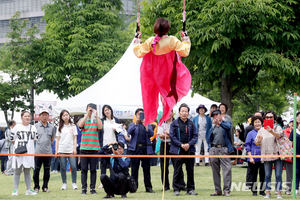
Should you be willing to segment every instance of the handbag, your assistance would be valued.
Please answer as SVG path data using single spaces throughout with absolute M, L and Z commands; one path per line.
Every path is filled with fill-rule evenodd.
M 21 146 L 15 149 L 15 154 L 23 154 L 27 153 L 27 145 L 29 138 L 30 137 L 27 137 L 27 141 L 25 145 L 23 146 Z M 28 131 L 31 131 L 31 124 L 30 126 L 30 130 Z
M 137 190 L 137 186 L 135 181 L 133 177 L 131 176 L 127 176 L 128 190 L 129 188 L 130 193 L 135 193 Z
M 285 134 L 283 134 L 283 136 L 278 139 L 277 138 L 277 143 L 278 151 L 279 155 L 293 155 L 293 145 L 291 141 L 289 140 Z M 292 161 L 292 158 L 291 157 L 285 158 L 287 157 L 281 157 L 281 160 L 287 159 L 291 161 Z
M 133 177 L 129 175 L 130 174 L 125 172 L 125 171 L 121 166 L 117 160 L 117 162 L 118 164 L 122 170 L 125 176 L 126 174 L 127 178 L 127 182 L 128 188 L 130 193 L 135 193 L 137 190 L 137 186 L 136 182 Z

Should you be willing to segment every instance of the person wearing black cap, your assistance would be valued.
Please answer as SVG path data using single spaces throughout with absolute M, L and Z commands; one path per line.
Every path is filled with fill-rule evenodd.
M 205 115 L 206 111 L 207 113 L 207 109 L 204 105 L 200 104 L 196 110 L 196 112 L 200 115 L 198 115 L 193 118 L 193 122 L 195 125 L 198 135 L 198 141 L 196 145 L 196 151 L 195 155 L 200 155 L 200 154 L 202 143 L 204 144 L 204 149 L 205 155 L 209 155 L 208 150 L 208 146 L 207 141 L 208 133 L 212 125 L 211 119 L 210 117 Z M 196 166 L 199 166 L 200 159 L 198 156 L 196 159 L 195 157 Z M 209 158 L 205 158 L 205 166 L 208 166 L 209 164 Z
M 127 198 L 126 194 L 127 194 L 129 190 L 128 187 L 127 176 L 129 176 L 129 172 L 128 168 L 130 163 L 130 158 L 126 157 L 107 157 L 107 162 L 110 163 L 110 176 L 109 178 L 106 174 L 102 174 L 100 178 L 102 184 L 104 189 L 107 194 L 103 199 L 114 198 L 115 198 L 114 195 L 121 195 L 121 198 Z M 111 148 L 113 154 L 111 155 L 122 155 L 124 150 L 124 144 L 121 142 L 113 142 L 106 145 L 100 150 L 100 154 L 106 153 L 105 152 L 109 147 L 115 144 L 119 144 L 117 149 Z
M 195 192 L 194 173 L 194 158 L 185 158 L 185 155 L 195 155 L 195 145 L 198 138 L 196 129 L 194 123 L 188 118 L 190 109 L 187 104 L 184 103 L 179 106 L 179 117 L 171 123 L 169 133 L 171 141 L 170 153 L 174 155 L 181 155 L 181 157 L 173 159 L 174 163 L 173 186 L 175 196 L 180 196 L 180 190 L 184 187 L 182 184 L 183 180 L 182 171 L 182 166 L 184 162 L 186 166 L 187 176 L 187 195 L 199 195 Z
M 232 126 L 230 122 L 222 120 L 221 111 L 216 109 L 212 114 L 213 118 L 213 125 L 208 134 L 209 155 L 226 155 L 231 154 L 234 150 L 231 141 L 231 135 L 230 131 Z M 224 183 L 223 192 L 224 190 L 224 196 L 230 196 L 230 191 L 232 179 L 231 164 L 231 158 L 211 158 L 211 164 L 215 188 L 215 192 L 210 195 L 213 196 L 222 196 L 221 182 L 220 171 L 220 167 L 222 167 Z

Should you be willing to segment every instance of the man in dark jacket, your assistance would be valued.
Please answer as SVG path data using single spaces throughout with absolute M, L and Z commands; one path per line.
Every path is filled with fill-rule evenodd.
M 195 145 L 197 141 L 198 137 L 196 128 L 190 119 L 188 119 L 190 109 L 187 104 L 184 103 L 179 106 L 179 117 L 171 123 L 170 127 L 170 131 L 169 133 L 171 141 L 170 153 L 176 155 L 182 155 L 182 158 L 173 158 L 174 164 L 173 187 L 174 191 L 174 195 L 176 196 L 180 195 L 180 189 L 185 187 L 181 185 L 183 176 L 181 174 L 183 162 L 186 164 L 187 176 L 187 195 L 198 195 L 195 191 L 194 176 L 194 158 L 184 158 L 184 155 L 195 155 Z
M 141 119 L 141 116 L 143 116 L 144 111 L 142 108 L 138 108 L 135 112 L 136 119 L 136 123 L 131 123 L 128 128 L 128 133 L 131 137 L 129 144 L 129 148 L 128 149 L 129 155 L 151 155 L 153 152 L 150 137 L 152 137 L 154 133 L 153 132 L 152 127 L 149 123 L 148 125 L 144 124 L 144 119 Z M 135 180 L 138 187 L 138 173 L 140 165 L 140 162 L 142 162 L 143 171 L 144 175 L 144 182 L 147 194 L 148 193 L 155 193 L 152 189 L 150 170 L 150 158 L 142 158 L 136 157 L 131 159 L 131 174 Z
M 126 194 L 128 191 L 128 187 L 127 176 L 129 176 L 128 169 L 130 162 L 130 158 L 124 157 L 113 157 L 109 158 L 106 158 L 108 163 L 110 163 L 110 171 L 111 173 L 109 178 L 105 173 L 101 175 L 100 179 L 103 185 L 104 189 L 107 194 L 103 199 L 114 198 L 114 194 L 119 195 L 121 195 L 121 198 L 127 198 Z M 124 150 L 124 144 L 121 142 L 113 142 L 109 144 L 104 146 L 100 151 L 100 153 L 104 153 L 104 151 L 114 144 L 118 144 L 118 147 L 116 151 L 114 148 L 111 148 L 113 154 L 116 155 L 122 155 Z
M 226 155 L 230 154 L 234 152 L 231 141 L 231 122 L 227 121 L 223 121 L 221 115 L 221 110 L 215 110 L 212 114 L 213 118 L 213 122 L 214 126 L 210 130 L 208 136 L 209 155 Z M 211 164 L 214 182 L 215 188 L 215 192 L 210 195 L 213 196 L 218 196 L 222 195 L 221 182 L 220 171 L 220 167 L 222 167 L 224 183 L 223 192 L 224 190 L 224 196 L 229 196 L 231 185 L 232 180 L 231 163 L 231 158 L 211 158 Z

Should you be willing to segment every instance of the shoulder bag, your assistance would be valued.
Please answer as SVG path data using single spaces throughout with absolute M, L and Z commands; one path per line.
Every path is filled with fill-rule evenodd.
M 27 141 L 25 145 L 17 148 L 15 150 L 15 154 L 23 154 L 27 153 L 27 145 L 29 138 L 27 135 Z M 31 131 L 31 124 L 30 126 L 30 130 L 28 131 Z

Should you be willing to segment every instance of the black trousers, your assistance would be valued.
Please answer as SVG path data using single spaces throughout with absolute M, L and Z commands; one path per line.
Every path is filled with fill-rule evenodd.
M 101 159 L 100 164 L 101 162 L 101 167 L 100 165 L 101 171 L 101 175 L 106 174 L 107 168 L 109 168 L 110 164 L 110 163 L 107 162 L 107 159 L 103 158 L 105 159 Z
M 144 179 L 144 183 L 146 190 L 148 190 L 152 189 L 151 179 L 150 170 L 150 158 L 131 158 L 131 174 L 135 180 L 138 188 L 138 175 L 140 162 L 142 162 L 143 171 Z M 137 146 L 135 151 L 129 151 L 129 155 L 147 155 L 147 146 L 143 146 L 141 147 Z
M 77 171 L 80 171 L 81 169 L 81 163 L 78 163 L 79 159 L 79 157 L 76 157 L 76 159 Z M 79 146 L 75 149 L 77 149 L 77 154 L 80 155 L 80 146 Z M 81 161 L 80 160 L 80 162 L 81 162 Z
M 34 189 L 40 189 L 39 180 L 39 178 L 40 170 L 43 163 L 44 169 L 43 184 L 42 189 L 47 188 L 48 188 L 48 184 L 50 177 L 50 170 L 52 157 L 42 157 L 36 156 L 35 159 L 35 167 L 33 176 L 34 184 Z
M 8 158 L 8 156 L 1 156 L 1 172 L 4 172 L 6 169 L 6 165 Z
M 170 158 L 166 158 L 166 163 L 165 180 L 165 189 L 169 189 L 170 188 L 169 177 L 169 166 Z M 161 177 L 161 181 L 163 185 L 164 164 L 164 158 L 160 158 Z M 181 179 L 182 181 L 176 184 L 180 185 L 180 190 L 185 188 L 186 184 L 184 181 L 184 174 L 182 170 L 181 169 L 181 173 L 180 171 L 182 177 Z M 160 155 L 164 155 L 164 150 L 165 144 L 162 140 L 160 147 Z M 169 153 L 170 149 L 170 143 L 166 143 L 166 155 L 173 155 Z M 172 163 L 174 168 L 174 162 L 173 158 L 171 158 Z
M 173 187 L 174 191 L 180 191 L 182 188 L 183 177 L 181 173 L 182 173 L 182 166 L 184 162 L 186 166 L 187 176 L 187 189 L 188 191 L 193 190 L 195 189 L 194 178 L 194 158 L 174 158 L 173 161 L 174 168 L 173 181 Z M 180 155 L 195 155 L 195 153 L 193 152 L 186 151 L 180 147 Z
M 260 182 L 260 192 L 264 192 L 265 188 L 264 185 L 265 178 L 265 174 L 264 163 L 259 162 L 255 162 L 255 164 L 248 162 L 248 167 L 249 171 L 251 191 L 254 193 L 257 193 L 257 186 Z M 259 182 L 257 182 L 258 170 L 259 172 Z
M 107 194 L 108 195 L 115 195 L 113 194 L 122 195 L 126 195 L 126 194 L 128 191 L 127 177 L 122 173 L 118 173 L 116 178 L 118 179 L 114 180 L 113 180 L 106 175 L 107 174 L 102 174 L 100 177 L 101 182 L 105 191 Z
M 88 165 L 90 165 L 90 189 L 95 189 L 97 172 L 96 168 L 98 161 L 98 157 L 81 157 L 81 178 L 82 188 L 83 190 L 87 190 L 87 179 Z M 97 151 L 91 150 L 81 150 L 81 154 L 85 154 L 92 155 L 97 154 Z

